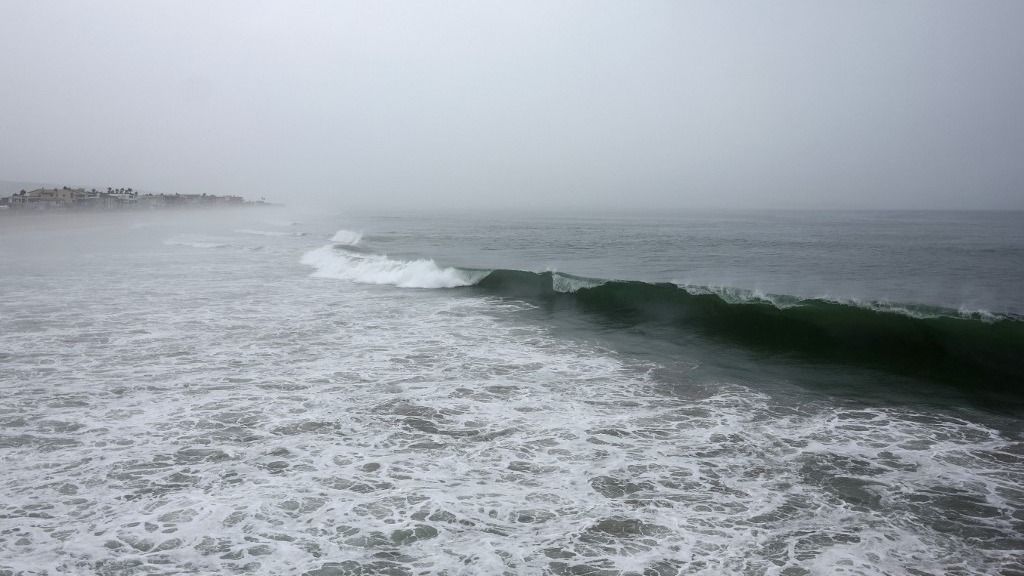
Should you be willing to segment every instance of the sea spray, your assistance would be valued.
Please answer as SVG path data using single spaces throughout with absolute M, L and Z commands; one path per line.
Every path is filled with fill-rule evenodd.
M 337 231 L 331 239 L 331 242 L 337 245 L 353 246 L 358 245 L 361 241 L 363 236 L 362 232 L 357 232 L 343 229 Z
M 304 253 L 301 263 L 317 268 L 313 275 L 317 277 L 338 279 L 367 284 L 390 285 L 405 288 L 449 288 L 472 285 L 482 273 L 475 273 L 451 267 L 439 267 L 433 260 L 421 259 L 408 261 L 391 259 L 385 255 L 352 253 L 329 245 Z

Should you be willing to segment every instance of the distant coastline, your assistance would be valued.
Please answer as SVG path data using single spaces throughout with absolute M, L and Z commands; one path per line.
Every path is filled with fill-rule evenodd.
M 0 197 L 0 210 L 7 212 L 76 211 L 139 209 L 190 208 L 259 206 L 275 206 L 263 200 L 247 200 L 241 196 L 230 195 L 141 193 L 131 188 L 108 188 L 104 191 L 93 188 L 73 188 L 65 186 L 49 188 L 44 187 L 27 190 L 23 189 L 8 196 Z

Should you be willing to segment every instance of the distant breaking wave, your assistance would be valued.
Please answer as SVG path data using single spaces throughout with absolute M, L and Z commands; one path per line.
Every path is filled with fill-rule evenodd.
M 467 288 L 489 294 L 602 316 L 625 327 L 640 324 L 665 326 L 744 346 L 756 351 L 817 361 L 864 366 L 902 374 L 955 382 L 982 389 L 995 389 L 1024 396 L 1024 318 L 980 312 L 967 312 L 927 306 L 848 302 L 769 295 L 738 290 L 635 281 L 593 279 L 555 272 L 534 272 L 515 270 L 477 270 L 438 266 L 433 260 L 396 261 L 340 242 L 305 253 L 301 262 L 316 268 L 315 276 L 372 284 L 385 284 L 408 288 Z M 337 236 L 351 241 L 354 233 L 341 230 Z
M 336 232 L 331 239 L 331 242 L 337 245 L 341 245 L 354 246 L 360 244 L 363 234 L 360 232 L 356 232 L 342 229 Z

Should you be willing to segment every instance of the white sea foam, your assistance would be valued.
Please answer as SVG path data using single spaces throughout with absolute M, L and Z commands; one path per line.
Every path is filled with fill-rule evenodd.
M 181 259 L 130 249 L 111 255 L 106 248 L 97 254 L 110 268 L 57 259 L 50 266 L 73 266 L 74 283 L 64 274 L 0 274 L 0 339 L 3 367 L 0 377 L 0 573 L 97 574 L 596 574 L 991 574 L 1020 572 L 1024 464 L 1016 421 L 1004 432 L 986 425 L 977 412 L 898 406 L 772 394 L 711 377 L 703 368 L 665 377 L 641 359 L 566 337 L 516 303 L 443 291 L 390 290 L 352 284 L 342 291 L 318 282 L 295 281 L 292 250 L 230 253 L 202 251 Z M 358 257 L 326 246 L 316 258 Z M 41 254 L 13 249 L 11 258 L 39 259 Z M 121 292 L 127 280 L 135 297 L 96 297 Z M 363 258 L 367 270 L 383 256 Z
M 724 285 L 698 285 L 677 280 L 672 283 L 693 295 L 716 295 L 724 301 L 730 303 L 769 303 L 779 308 L 790 307 L 799 302 L 800 299 L 788 296 L 768 294 L 759 289 L 741 289 Z
M 338 245 L 346 245 L 353 246 L 359 244 L 363 236 L 362 232 L 358 232 L 342 229 L 337 231 L 331 239 L 331 242 Z
M 552 289 L 556 292 L 569 293 L 573 293 L 581 289 L 597 287 L 606 283 L 607 281 L 574 276 L 553 272 L 552 275 Z
M 665 390 L 649 376 L 651 366 L 555 336 L 543 327 L 515 322 L 518 305 L 400 290 L 387 299 L 368 289 L 344 291 L 273 287 L 253 304 L 227 299 L 197 306 L 191 301 L 197 283 L 187 282 L 171 295 L 175 310 L 120 304 L 62 308 L 25 334 L 0 333 L 0 343 L 13 354 L 8 379 L 0 382 L 12 410 L 0 418 L 5 433 L 0 453 L 10 465 L 0 468 L 0 509 L 8 532 L 0 536 L 0 569 L 95 574 L 137 561 L 126 574 L 187 572 L 208 573 L 298 574 L 322 568 L 324 573 L 560 573 L 755 574 L 830 573 L 838 565 L 850 574 L 945 573 L 984 574 L 1014 569 L 1014 542 L 993 540 L 992 534 L 1012 535 L 1022 469 L 1012 441 L 983 426 L 950 417 L 898 409 L 780 406 L 766 394 L 722 383 L 712 391 Z M 34 355 L 67 337 L 67 326 L 81 326 L 61 351 L 71 362 L 43 372 Z M 28 293 L 13 314 L 47 310 L 45 298 Z M 126 320 L 148 328 L 144 335 L 123 335 Z M 202 371 L 188 370 L 204 354 L 211 359 Z
M 454 268 L 438 266 L 433 260 L 422 259 L 409 261 L 395 260 L 384 255 L 372 254 L 359 254 L 337 249 L 332 244 L 304 253 L 301 263 L 317 268 L 313 276 L 344 280 L 366 284 L 390 285 L 406 288 L 447 288 L 471 285 L 485 273 L 475 273 Z
M 1004 316 L 999 315 L 982 308 L 975 308 L 964 305 L 961 305 L 957 311 L 960 316 L 965 318 L 982 320 L 992 322 L 1002 319 Z
M 696 285 L 678 281 L 672 282 L 692 294 L 714 294 L 729 303 L 769 303 L 778 308 L 783 309 L 804 305 L 809 301 L 817 301 L 853 307 L 873 311 L 905 316 L 917 319 L 944 317 L 959 317 L 987 321 L 996 321 L 1003 317 L 981 309 L 975 310 L 964 307 L 954 310 L 930 306 L 916 306 L 891 302 L 884 300 L 866 300 L 849 297 L 838 297 L 828 294 L 824 294 L 804 298 L 786 295 L 769 294 L 757 289 L 749 290 L 717 285 Z
M 875 311 L 905 316 L 917 319 L 939 318 L 944 317 L 977 320 L 988 322 L 998 321 L 1003 317 L 982 309 L 972 309 L 962 305 L 957 310 L 933 306 L 912 305 L 893 302 L 886 300 L 866 300 L 855 298 L 840 298 L 827 295 L 823 295 L 814 299 L 828 302 Z

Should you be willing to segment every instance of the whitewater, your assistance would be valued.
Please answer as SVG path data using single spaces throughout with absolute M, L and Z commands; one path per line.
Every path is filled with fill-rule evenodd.
M 613 220 L 451 222 L 450 218 L 275 214 L 289 232 L 274 235 L 265 215 L 225 213 L 139 221 L 140 216 L 109 215 L 96 225 L 3 226 L 0 235 L 9 254 L 0 267 L 0 574 L 133 574 L 986 574 L 1024 571 L 1024 432 L 1012 403 L 994 407 L 972 384 L 926 378 L 899 367 L 760 346 L 708 324 L 664 323 L 662 301 L 635 299 L 637 284 L 722 299 L 722 306 L 765 306 L 784 314 L 814 306 L 797 290 L 784 290 L 788 277 L 716 283 L 696 265 L 687 273 L 654 263 L 699 248 L 695 240 L 624 258 L 651 231 L 663 241 L 666 224 Z M 922 315 L 894 313 L 909 322 L 935 319 L 934 310 L 986 309 L 997 319 L 941 318 L 1003 329 L 1017 309 L 1010 298 L 971 300 L 893 285 L 880 293 L 839 293 L 836 298 L 917 303 Z M 716 238 L 751 227 L 718 222 L 704 236 Z M 600 249 L 606 262 L 569 240 L 584 237 Z M 717 279 L 743 275 L 720 265 Z M 837 291 L 823 284 L 807 292 Z

